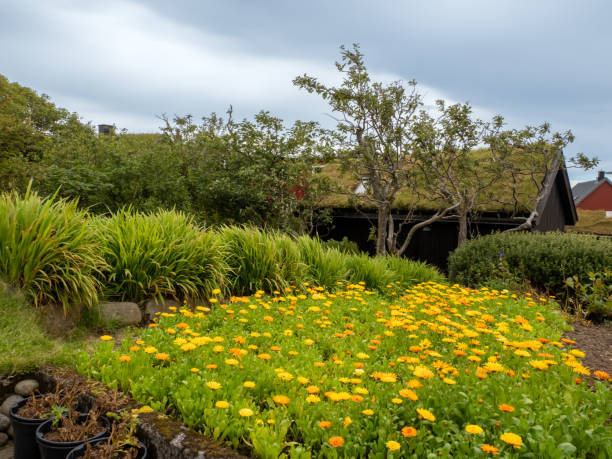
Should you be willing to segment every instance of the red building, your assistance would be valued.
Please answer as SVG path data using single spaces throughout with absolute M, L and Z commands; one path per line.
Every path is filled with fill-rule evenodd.
M 605 175 L 605 171 L 599 171 L 598 175 L 596 180 L 578 183 L 572 189 L 575 205 L 578 209 L 585 210 L 599 210 L 612 211 L 612 183 Z

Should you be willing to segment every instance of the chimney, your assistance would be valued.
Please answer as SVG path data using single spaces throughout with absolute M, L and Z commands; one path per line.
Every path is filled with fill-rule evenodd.
M 110 135 L 114 134 L 115 130 L 115 125 L 101 124 L 99 125 L 98 126 L 98 131 L 99 135 Z
M 598 172 L 597 181 L 603 181 L 605 176 L 605 171 L 601 170 L 599 171 Z

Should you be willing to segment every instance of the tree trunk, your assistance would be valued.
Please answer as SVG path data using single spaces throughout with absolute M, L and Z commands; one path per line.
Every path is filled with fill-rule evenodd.
M 458 243 L 458 247 L 462 247 L 460 246 L 467 241 L 467 235 L 468 233 L 467 228 L 468 224 L 467 211 L 461 210 L 459 216 L 459 220 Z
M 387 226 L 387 222 L 389 217 L 388 204 L 379 204 L 378 208 L 377 223 L 377 234 L 376 253 L 379 255 L 386 255 L 386 244 Z

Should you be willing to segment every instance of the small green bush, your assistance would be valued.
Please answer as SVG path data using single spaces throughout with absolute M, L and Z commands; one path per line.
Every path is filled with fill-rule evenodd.
M 159 298 L 166 297 L 202 299 L 210 295 L 214 288 L 223 288 L 228 268 L 225 258 L 225 252 L 217 233 L 204 230 L 195 225 L 191 217 L 177 211 L 162 211 L 146 214 L 122 210 L 109 217 L 101 217 L 95 220 L 92 226 L 103 242 L 103 254 L 107 264 L 105 287 L 105 294 L 110 297 L 138 302 L 152 297 Z
M 478 286 L 497 281 L 504 280 L 511 284 L 529 283 L 534 287 L 558 296 L 563 296 L 565 289 L 564 281 L 569 277 L 576 276 L 580 280 L 587 280 L 590 272 L 599 272 L 612 268 L 612 240 L 587 235 L 553 232 L 555 233 L 502 233 L 484 236 L 468 242 L 453 252 L 449 257 L 449 280 L 471 286 Z
M 576 276 L 566 279 L 565 284 L 568 291 L 566 297 L 566 304 L 578 314 L 582 315 L 590 319 L 599 320 L 607 318 L 612 318 L 612 271 L 606 269 L 602 272 L 596 273 L 589 273 L 589 279 L 583 282 Z
M 72 307 L 91 306 L 97 302 L 100 289 L 100 282 L 96 276 L 105 265 L 104 260 L 100 255 L 101 248 L 94 232 L 90 231 L 87 222 L 89 218 L 87 213 L 78 209 L 76 201 L 40 197 L 35 193 L 28 190 L 23 196 L 13 193 L 0 195 L 0 276 L 14 286 L 20 288 L 35 305 L 54 304 L 61 305 L 65 312 Z

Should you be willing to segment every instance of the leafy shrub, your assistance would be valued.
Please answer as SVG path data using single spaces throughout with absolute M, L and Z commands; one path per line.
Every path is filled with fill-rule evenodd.
M 569 291 L 567 296 L 567 301 L 571 309 L 580 314 L 593 319 L 612 318 L 612 271 L 606 269 L 602 272 L 598 273 L 589 273 L 589 277 L 587 281 L 581 282 L 577 275 L 566 279 L 565 284 Z
M 449 257 L 449 277 L 451 281 L 473 286 L 482 285 L 495 280 L 507 279 L 513 282 L 528 283 L 537 288 L 558 295 L 563 295 L 565 279 L 574 275 L 581 280 L 587 280 L 590 272 L 596 272 L 612 268 L 612 239 L 599 239 L 594 236 L 555 232 L 553 233 L 502 233 L 484 236 L 468 242 L 453 252 Z
M 307 267 L 307 271 L 308 281 L 320 286 L 334 289 L 337 283 L 348 279 L 348 269 L 345 263 L 347 256 L 339 250 L 321 242 L 319 239 L 302 236 L 296 239 L 296 243 L 300 251 L 301 258 Z
M 88 214 L 78 209 L 76 201 L 51 198 L 42 198 L 29 190 L 23 196 L 13 193 L 0 195 L 0 276 L 13 285 L 20 288 L 35 305 L 54 304 L 61 305 L 66 312 L 72 307 L 91 306 L 97 302 L 100 285 L 96 275 L 104 265 L 104 260 L 100 255 L 100 246 L 95 234 L 87 226 Z
M 223 287 L 228 268 L 223 247 L 217 234 L 203 230 L 194 224 L 192 218 L 179 211 L 162 211 L 146 214 L 122 210 L 109 217 L 101 217 L 95 220 L 94 228 L 103 242 L 103 254 L 108 265 L 106 272 L 105 293 L 109 296 L 124 300 L 139 301 L 152 297 L 160 298 L 164 296 L 202 298 L 210 294 L 214 288 Z

